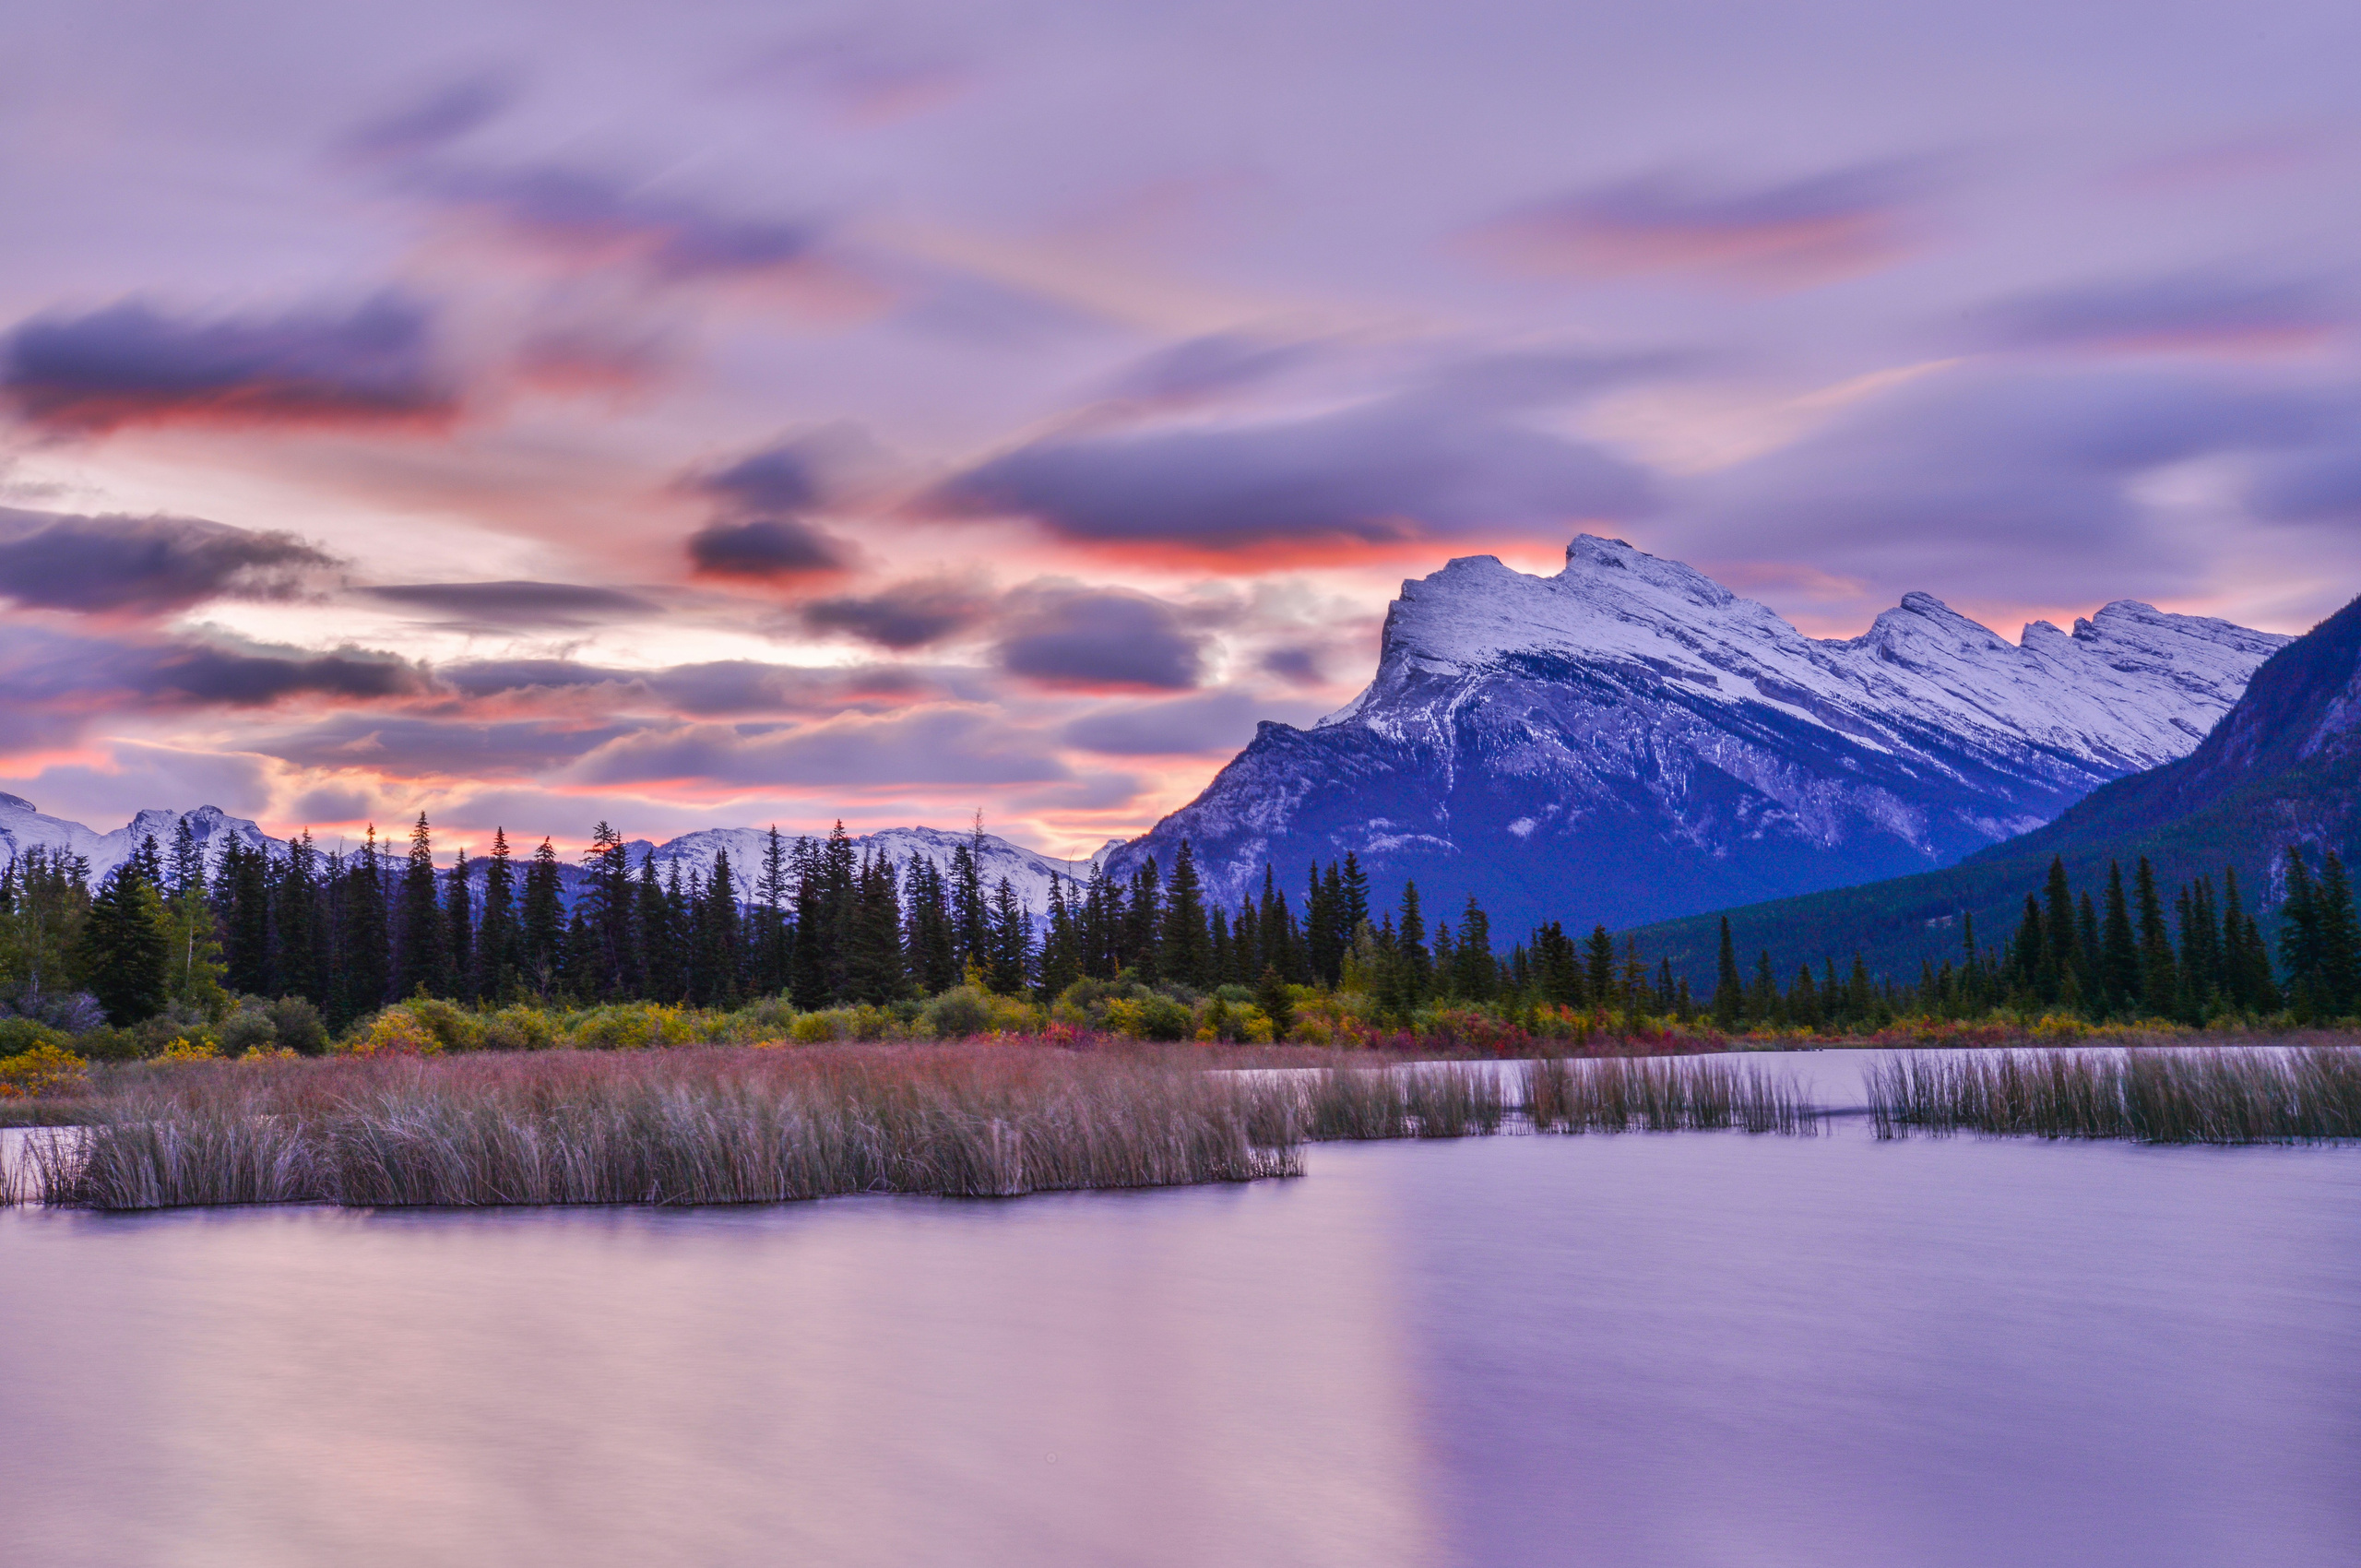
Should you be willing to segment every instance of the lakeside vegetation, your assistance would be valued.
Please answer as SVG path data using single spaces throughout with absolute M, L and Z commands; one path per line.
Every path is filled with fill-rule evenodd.
M 2361 1049 L 2314 1043 L 2284 1050 L 2094 1052 L 2071 1051 L 1908 1054 L 1871 1065 L 1866 1077 L 1878 1137 L 1972 1131 L 1994 1135 L 2237 1145 L 2361 1140 Z
M 2361 935 L 2342 861 L 2289 857 L 2275 948 L 2232 873 L 2183 885 L 2169 909 L 2146 862 L 2079 893 L 2057 861 L 2006 944 L 1987 947 L 1964 921 L 1959 962 L 1926 966 L 1913 986 L 1824 957 L 1782 983 L 1764 954 L 1743 974 L 1725 922 L 1716 981 L 1702 1000 L 1659 959 L 1598 928 L 1579 943 L 1553 921 L 1499 953 L 1479 904 L 1429 924 L 1415 884 L 1372 918 L 1367 879 L 1353 857 L 1310 870 L 1299 905 L 1266 868 L 1259 894 L 1228 909 L 1207 898 L 1185 843 L 1168 880 L 1152 861 L 1129 878 L 1054 882 L 1038 922 L 1005 882 L 986 885 L 975 840 L 940 868 L 860 855 L 841 828 L 823 840 L 769 837 L 760 872 L 742 881 L 723 856 L 707 875 L 631 858 L 620 836 L 601 823 L 570 907 L 546 840 L 518 876 L 501 835 L 492 856 L 439 869 L 424 817 L 397 863 L 368 839 L 354 854 L 318 856 L 303 837 L 279 860 L 233 843 L 209 866 L 185 829 L 171 847 L 151 842 L 91 890 L 82 866 L 33 850 L 0 872 L 0 1123 L 70 1116 L 74 1076 L 88 1063 L 331 1054 L 367 1057 L 755 1044 L 918 1043 L 993 1039 L 1076 1047 L 1122 1040 L 1239 1048 L 1297 1046 L 1432 1057 L 1657 1055 L 1822 1043 L 1987 1046 L 2264 1034 L 2349 1019 L 2361 1000 Z

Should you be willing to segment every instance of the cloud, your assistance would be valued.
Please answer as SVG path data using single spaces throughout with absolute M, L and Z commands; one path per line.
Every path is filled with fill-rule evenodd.
M 1920 237 L 1916 210 L 1942 182 L 1937 169 L 1923 161 L 1858 164 L 1778 183 L 1745 186 L 1715 184 L 1671 172 L 1643 176 L 1536 203 L 1487 224 L 1474 235 L 1480 247 L 1514 270 L 1597 278 L 1686 273 L 1723 283 L 1777 290 L 1807 287 L 1887 266 L 1916 247 Z
M 674 282 L 757 274 L 804 266 L 813 260 L 824 229 L 813 219 L 753 219 L 728 214 L 687 197 L 659 195 L 597 172 L 554 166 L 489 169 L 425 162 L 409 170 L 399 182 L 402 188 L 440 207 L 487 221 L 512 238 L 575 265 L 632 265 L 662 280 Z
M 931 505 L 956 516 L 1026 516 L 1068 539 L 1110 543 L 1169 542 L 1225 551 L 1276 540 L 1338 539 L 1377 541 L 1513 530 L 1560 531 L 1569 521 L 1630 518 L 1652 508 L 1653 486 L 1641 469 L 1592 445 L 1453 399 L 1413 394 L 1316 416 L 1244 424 L 1213 424 L 1050 436 L 983 463 L 937 488 Z
M 694 477 L 693 486 L 736 509 L 757 514 L 801 512 L 819 503 L 824 493 L 820 452 L 809 441 L 783 442 Z
M 219 597 L 284 599 L 299 591 L 306 576 L 337 564 L 326 552 L 290 533 L 252 531 L 188 517 L 65 515 L 0 509 L 0 593 L 21 606 L 86 612 L 167 612 Z
M 27 320 L 0 343 L 0 391 L 22 419 L 51 430 L 89 434 L 156 422 L 381 424 L 446 421 L 457 411 L 457 395 L 435 366 L 431 319 L 422 305 L 387 293 L 343 313 L 313 312 L 196 320 L 172 317 L 140 301 L 128 301 L 80 316 L 53 313 Z
M 787 517 L 760 517 L 741 522 L 717 521 L 694 532 L 686 546 L 696 571 L 707 576 L 764 580 L 840 570 L 848 563 L 841 542 L 799 520 Z
M 2267 463 L 2256 479 L 2250 499 L 2257 511 L 2272 520 L 2296 522 L 2361 520 L 2361 445 L 2303 453 Z
M 1174 607 L 1145 596 L 1115 590 L 1039 586 L 1012 595 L 997 652 L 1003 669 L 1047 684 L 1084 689 L 1134 688 L 1178 690 L 1195 687 L 1203 671 L 1201 639 L 1185 630 Z
M 1193 338 L 1150 355 L 1123 371 L 1109 386 L 1109 395 L 1121 399 L 1152 402 L 1189 402 L 1257 385 L 1313 357 L 1312 345 L 1268 339 L 1242 333 L 1218 333 Z
M 932 708 L 885 718 L 848 716 L 809 726 L 749 733 L 734 725 L 697 725 L 643 731 L 598 749 L 570 771 L 574 780 L 593 784 L 648 783 L 665 780 L 693 780 L 730 786 L 838 786 L 1037 783 L 1064 780 L 1071 772 L 1039 736 L 1010 725 L 1004 716 L 965 709 Z
M 1244 692 L 1224 690 L 1167 701 L 1107 709 L 1072 720 L 1061 731 L 1068 743 L 1083 750 L 1121 756 L 1189 755 L 1234 752 L 1252 740 L 1261 720 L 1268 719 L 1304 724 L 1318 717 L 1320 710 L 1296 703 L 1275 704 Z
M 113 641 L 0 621 L 0 703 L 6 709 L 95 715 L 105 710 L 206 707 L 253 707 L 303 695 L 359 701 L 424 694 L 433 685 L 425 669 L 392 656 L 349 646 L 324 652 L 266 645 L 237 646 L 192 638 Z
M 802 607 L 799 616 L 805 626 L 816 632 L 847 634 L 891 649 L 902 650 L 931 644 L 980 621 L 992 609 L 989 597 L 941 579 L 895 584 L 868 596 L 840 596 L 815 600 Z
M 2310 347 L 2346 326 L 2352 310 L 2331 291 L 2314 281 L 2238 279 L 2217 273 L 2186 272 L 2140 279 L 2116 280 L 2025 295 L 1991 307 L 1985 315 L 1987 339 L 2007 347 L 2125 351 L 2211 351 L 2238 354 Z
M 1319 649 L 1304 647 L 1287 647 L 1269 650 L 1260 658 L 1259 666 L 1264 671 L 1280 679 L 1300 685 L 1316 685 L 1324 683 L 1325 678 L 1319 662 Z
M 2319 398 L 2186 375 L 2083 371 L 2035 373 L 1991 367 L 1912 386 L 1858 409 L 1805 441 L 1704 478 L 1691 487 L 1672 541 L 1691 558 L 1819 560 L 1888 591 L 1943 583 L 1947 589 L 2023 603 L 2034 562 L 2047 602 L 2193 591 L 2203 587 L 2201 558 L 2156 522 L 2138 489 L 2148 476 L 2200 457 L 2307 450 L 2334 434 L 2345 414 Z
M 613 588 L 580 585 L 530 581 L 497 581 L 376 586 L 360 590 L 368 596 L 400 608 L 443 617 L 440 624 L 460 629 L 494 631 L 516 626 L 576 627 L 658 612 L 661 607 L 652 600 Z
M 719 660 L 644 670 L 627 670 L 552 660 L 466 660 L 443 666 L 436 674 L 443 684 L 469 700 L 540 696 L 569 692 L 584 694 L 601 711 L 655 708 L 701 716 L 836 713 L 848 708 L 901 707 L 943 692 L 943 683 L 926 672 L 895 665 L 814 668 L 743 660 Z
M 455 775 L 505 778 L 524 776 L 571 764 L 585 754 L 638 728 L 624 724 L 573 724 L 535 720 L 488 722 L 397 715 L 341 713 L 299 729 L 256 738 L 255 744 L 283 762 L 308 768 L 363 768 L 372 773 L 407 778 Z
M 362 124 L 347 136 L 344 146 L 349 153 L 367 159 L 408 159 L 436 151 L 495 119 L 517 99 L 519 83 L 506 72 L 487 72 L 450 82 L 387 114 Z

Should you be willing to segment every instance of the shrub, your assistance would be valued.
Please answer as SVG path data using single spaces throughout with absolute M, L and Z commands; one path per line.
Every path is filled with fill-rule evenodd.
M 500 1051 L 534 1051 L 550 1049 L 557 1043 L 557 1028 L 546 1013 L 537 1006 L 520 1004 L 504 1007 L 483 1021 L 482 1044 L 485 1049 Z
M 573 1016 L 564 1030 L 570 1043 L 580 1049 L 641 1049 L 694 1044 L 697 1033 L 694 1021 L 677 1006 L 647 1003 L 614 1004 Z
M 175 1037 L 159 1053 L 158 1061 L 179 1063 L 219 1060 L 221 1052 L 211 1039 L 200 1038 L 194 1040 L 185 1037 Z
M 1196 1022 L 1191 1009 L 1168 996 L 1150 992 L 1136 999 L 1118 999 L 1108 1002 L 1104 1011 L 1104 1027 L 1110 1031 L 1144 1040 L 1176 1041 L 1189 1038 Z
M 62 1031 L 24 1016 L 0 1017 L 0 1058 L 8 1058 L 45 1046 L 63 1049 L 69 1037 Z
M 272 1016 L 259 1004 L 248 1004 L 227 1016 L 219 1027 L 219 1040 L 224 1053 L 235 1056 L 253 1050 L 275 1047 L 277 1043 L 277 1024 Z
M 800 1043 L 820 1043 L 836 1040 L 846 1037 L 838 1031 L 847 1022 L 842 1009 L 816 1011 L 803 1014 L 794 1019 L 789 1029 L 789 1038 Z
M 86 1060 L 54 1043 L 44 1041 L 0 1059 L 0 1099 L 42 1097 L 86 1092 L 89 1087 Z
M 928 1032 L 941 1039 L 957 1039 L 987 1033 L 992 1028 L 992 998 L 976 987 L 964 985 L 944 992 L 927 1005 L 921 1020 Z
M 434 1038 L 443 1051 L 462 1051 L 481 1049 L 486 1030 L 478 1016 L 449 1001 L 420 995 L 402 1004 L 406 1011 Z
M 342 1048 L 346 1053 L 362 1056 L 441 1054 L 443 1043 L 405 1007 L 393 1007 L 377 1014 L 366 1026 L 349 1036 Z
M 319 1055 L 326 1049 L 328 1036 L 320 1013 L 309 1000 L 300 996 L 286 996 L 268 1004 L 267 1011 L 274 1024 L 278 1044 L 303 1055 Z

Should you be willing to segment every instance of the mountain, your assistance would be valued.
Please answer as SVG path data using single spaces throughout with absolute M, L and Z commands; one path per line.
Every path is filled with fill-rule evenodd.
M 205 805 L 185 814 L 165 810 L 142 810 L 125 826 L 101 834 L 78 823 L 43 814 L 30 802 L 12 794 L 0 793 L 0 866 L 9 863 L 37 845 L 52 852 L 82 856 L 89 863 L 90 879 L 94 885 L 151 837 L 169 853 L 179 823 L 184 814 L 209 861 L 218 861 L 224 839 L 234 837 L 247 847 L 283 849 L 283 845 L 263 834 L 253 821 L 230 816 L 216 806 Z
M 152 836 L 168 852 L 179 820 L 185 815 L 211 863 L 219 861 L 223 839 L 229 837 L 278 856 L 286 853 L 286 841 L 265 835 L 253 821 L 230 816 L 209 804 L 185 814 L 163 810 L 142 810 L 124 827 L 101 834 L 76 822 L 44 814 L 20 797 L 0 792 L 0 866 L 35 846 L 86 858 L 93 885 Z M 721 850 L 730 855 L 732 879 L 750 901 L 761 872 L 767 834 L 760 828 L 702 829 L 660 844 L 636 839 L 625 846 L 633 866 L 652 854 L 660 877 L 677 863 L 684 878 L 690 872 L 709 875 Z M 1067 861 L 1048 857 L 993 835 L 982 835 L 979 865 L 987 888 L 1005 877 L 1028 911 L 1045 912 L 1051 877 L 1086 878 L 1094 861 Z M 948 873 L 956 848 L 970 841 L 970 835 L 923 827 L 900 827 L 852 837 L 857 854 L 881 852 L 905 872 L 915 859 L 925 858 Z M 567 861 L 561 865 L 561 885 L 569 902 L 585 877 L 579 864 Z M 407 844 L 389 840 L 389 853 L 400 855 Z M 518 840 L 519 861 L 529 855 L 529 843 Z M 444 865 L 453 845 L 444 845 Z
M 1696 571 L 1612 540 L 1580 536 L 1556 576 L 1525 576 L 1488 556 L 1460 559 L 1404 588 L 1388 613 L 1376 678 L 1358 698 L 1308 731 L 1269 722 L 1198 798 L 1109 859 L 1118 873 L 1152 855 L 1168 870 L 1185 837 L 1216 896 L 1234 901 L 1271 862 L 1295 886 L 1307 862 L 1358 853 L 1382 898 L 1414 877 L 1438 914 L 1475 894 L 1502 930 L 1549 918 L 1616 926 L 1940 867 L 2050 820 L 2098 785 L 2192 751 L 2285 637 L 2118 600 L 2067 631 L 2035 621 L 2014 644 L 1917 592 L 1853 639 L 1815 639 Z
M 1769 951 L 1783 978 L 1800 961 L 1860 953 L 1880 971 L 1911 979 L 1923 958 L 1938 961 L 1959 952 L 1964 920 L 1973 919 L 1980 944 L 1996 945 L 2012 932 L 2025 894 L 2037 888 L 2053 857 L 2062 860 L 2077 889 L 2102 890 L 2110 861 L 2130 869 L 2145 854 L 2165 888 L 2235 868 L 2249 911 L 2281 897 L 2285 849 L 2292 844 L 2352 859 L 2361 848 L 2361 600 L 2357 600 L 2262 663 L 2241 697 L 2189 755 L 2103 786 L 2051 823 L 1935 873 L 1727 910 L 1739 953 Z M 1647 953 L 1667 955 L 1695 984 L 1710 979 L 1718 945 L 1718 915 L 1643 927 L 1636 933 Z

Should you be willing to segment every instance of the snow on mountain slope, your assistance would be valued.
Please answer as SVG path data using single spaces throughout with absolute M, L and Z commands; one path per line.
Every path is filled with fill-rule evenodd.
M 37 845 L 88 860 L 93 885 L 131 855 L 150 834 L 168 854 L 182 814 L 165 810 L 142 810 L 127 826 L 102 834 L 78 823 L 42 814 L 22 798 L 0 792 L 0 866 Z M 767 832 L 752 827 L 700 830 L 658 845 L 636 839 L 626 847 L 633 866 L 651 853 L 661 875 L 674 866 L 709 877 L 720 851 L 729 852 L 732 881 L 751 901 L 762 869 Z M 1004 876 L 1028 911 L 1045 912 L 1051 878 L 1086 879 L 1093 860 L 1068 861 L 1052 859 L 988 833 L 981 837 L 980 872 L 988 888 Z M 851 839 L 858 855 L 882 851 L 906 874 L 911 861 L 923 856 L 948 873 L 957 846 L 969 842 L 970 834 L 922 827 L 889 828 Z M 225 837 L 283 856 L 286 843 L 263 834 L 255 824 L 207 805 L 185 814 L 211 864 L 218 861 Z M 568 861 L 562 866 L 562 885 L 569 900 L 584 878 L 579 865 Z M 397 857 L 407 846 L 391 842 L 386 852 Z M 479 854 L 472 858 L 480 887 L 482 861 Z M 1121 843 L 1114 840 L 1098 853 L 1101 858 Z M 447 848 L 438 863 L 449 865 Z M 796 835 L 784 836 L 790 850 Z
M 93 885 L 134 853 L 151 835 L 165 852 L 170 851 L 179 822 L 184 814 L 209 862 L 218 861 L 223 839 L 233 837 L 248 847 L 266 847 L 283 853 L 283 845 L 263 834 L 253 821 L 230 816 L 216 806 L 206 805 L 185 814 L 164 810 L 143 810 L 123 827 L 101 834 L 83 825 L 42 814 L 30 802 L 14 795 L 0 793 L 0 864 L 6 864 L 38 844 L 55 853 L 78 855 L 88 861 Z
M 1936 866 L 2047 820 L 2101 782 L 2187 754 L 2236 698 L 2257 665 L 2289 638 L 2118 600 L 2066 632 L 2036 621 L 2012 644 L 1926 594 L 1910 594 L 1857 638 L 1817 640 L 1692 569 L 1614 540 L 1579 537 L 1557 576 L 1527 576 L 1489 557 L 1465 558 L 1405 588 L 1388 614 L 1377 676 L 1362 694 L 1308 732 L 1269 723 L 1203 794 L 1116 858 L 1118 870 L 1192 838 L 1214 886 L 1231 898 L 1256 882 L 1266 860 L 1299 881 L 1304 862 L 1356 851 L 1384 886 L 1412 876 L 1450 901 L 1475 891 L 1499 918 L 1635 921 Z

